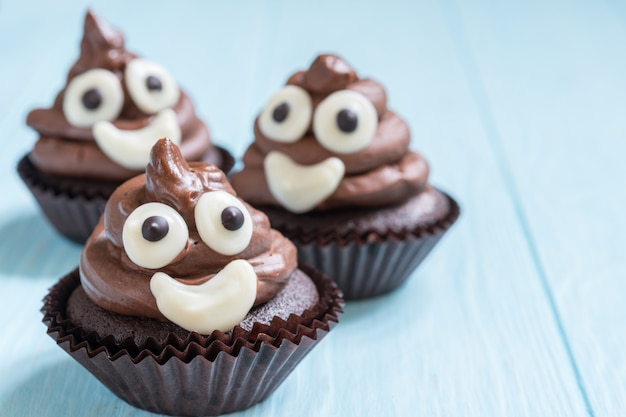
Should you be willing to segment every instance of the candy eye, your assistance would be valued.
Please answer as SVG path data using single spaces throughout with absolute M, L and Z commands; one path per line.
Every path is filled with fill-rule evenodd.
M 194 212 L 196 224 L 200 236 L 207 246 L 219 253 L 225 255 L 234 255 L 243 251 L 249 244 L 252 234 L 252 222 L 250 214 L 242 202 L 232 195 L 224 191 L 215 191 L 203 194 L 198 201 Z
M 349 90 L 343 90 L 331 94 L 318 105 L 313 120 L 313 130 L 319 143 L 329 150 L 341 154 L 355 153 L 367 147 L 374 137 L 378 123 L 376 110 L 373 104 L 362 94 Z
M 125 251 L 132 262 L 144 268 L 153 269 L 164 267 L 174 260 L 185 249 L 188 239 L 188 229 L 181 215 L 171 207 L 161 203 L 151 202 L 138 207 L 129 215 L 124 224 L 122 237 Z
M 180 91 L 176 83 L 167 70 L 156 63 L 141 59 L 135 59 L 126 65 L 125 76 L 125 81 L 129 92 L 133 100 L 140 110 L 148 114 L 154 114 L 164 109 L 173 107 L 178 101 L 180 95 Z
M 89 127 L 98 121 L 105 120 L 109 121 L 117 118 L 121 111 L 124 100 L 124 96 L 120 82 L 117 76 L 108 70 L 100 69 L 92 69 L 73 78 L 66 88 L 63 100 L 63 110 L 65 117 L 70 124 L 79 127 Z
M 287 85 L 271 98 L 262 112 L 259 117 L 259 128 L 264 135 L 270 139 L 280 142 L 291 143 L 295 142 L 303 136 L 307 130 L 310 124 L 312 111 L 312 100 L 308 93 L 300 87 L 292 85 Z

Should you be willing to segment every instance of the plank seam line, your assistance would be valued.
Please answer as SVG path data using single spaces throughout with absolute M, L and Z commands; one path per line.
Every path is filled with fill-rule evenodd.
M 478 73 L 467 38 L 465 28 L 457 10 L 458 6 L 454 0 L 440 2 L 447 23 L 453 46 L 459 54 L 462 64 L 463 72 L 467 79 L 471 94 L 478 108 L 481 125 L 483 126 L 488 141 L 491 145 L 495 154 L 497 166 L 507 187 L 508 194 L 513 203 L 514 211 L 522 229 L 523 234 L 526 239 L 532 261 L 538 274 L 562 343 L 575 378 L 587 412 L 591 417 L 595 416 L 580 370 L 577 364 L 552 291 L 549 285 L 546 272 L 539 255 L 527 218 L 523 212 L 520 195 L 515 182 L 512 172 L 508 167 L 506 155 L 501 143 L 483 83 Z

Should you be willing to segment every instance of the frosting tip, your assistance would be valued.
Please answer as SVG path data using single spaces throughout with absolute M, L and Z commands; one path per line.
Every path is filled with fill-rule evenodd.
M 121 33 L 115 29 L 97 15 L 89 8 L 85 17 L 83 43 L 84 47 L 89 47 L 93 50 L 104 48 L 119 48 L 123 47 L 124 39 Z
M 315 92 L 326 93 L 345 88 L 346 85 L 358 79 L 354 70 L 342 59 L 336 55 L 328 54 L 321 54 L 313 62 L 304 77 L 305 88 Z

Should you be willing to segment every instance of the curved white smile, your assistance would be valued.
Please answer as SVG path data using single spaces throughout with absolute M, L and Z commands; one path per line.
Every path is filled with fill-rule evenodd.
M 288 155 L 278 151 L 272 151 L 264 158 L 264 169 L 269 188 L 273 196 L 287 209 L 295 213 L 303 213 L 309 211 L 332 194 L 337 188 L 345 173 L 345 166 L 339 158 L 333 157 L 328 158 L 321 162 L 313 165 L 301 165 L 292 160 Z
M 228 331 L 241 322 L 252 307 L 256 296 L 257 278 L 253 268 L 247 261 L 239 259 L 231 262 L 210 280 L 200 285 L 186 285 L 159 271 L 153 275 L 150 282 L 150 288 L 156 300 L 159 311 L 168 319 L 186 330 L 208 335 L 215 330 Z
M 108 121 L 99 121 L 92 127 L 92 133 L 100 149 L 112 160 L 123 167 L 134 170 L 143 170 L 149 161 L 150 150 L 158 139 L 166 137 L 176 144 L 180 145 L 182 135 L 176 114 L 173 109 L 165 109 L 158 113 L 149 125 L 139 129 L 131 130 L 121 130 Z

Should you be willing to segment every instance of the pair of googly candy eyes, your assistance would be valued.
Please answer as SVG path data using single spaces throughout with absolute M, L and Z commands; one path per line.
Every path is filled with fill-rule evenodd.
M 332 152 L 343 154 L 355 153 L 365 148 L 370 144 L 376 132 L 378 124 L 377 112 L 371 101 L 358 92 L 350 90 L 341 90 L 333 93 L 320 102 L 314 113 L 312 100 L 309 94 L 303 88 L 293 85 L 287 85 L 271 98 L 258 118 L 259 128 L 264 135 L 274 141 L 285 143 L 293 143 L 302 138 L 309 128 L 312 120 L 315 137 L 322 146 Z
M 137 207 L 127 218 L 123 227 L 122 237 L 124 248 L 131 261 L 143 268 L 156 269 L 164 267 L 176 259 L 186 248 L 189 238 L 189 230 L 183 218 L 174 208 L 160 202 L 150 202 Z M 240 200 L 225 191 L 212 191 L 204 194 L 199 198 L 194 210 L 194 218 L 199 235 L 203 242 L 214 251 L 222 255 L 231 256 L 242 252 L 250 243 L 253 229 L 252 220 L 249 212 Z
M 66 89 L 63 100 L 63 112 L 69 123 L 78 127 L 90 127 L 97 122 L 102 120 L 111 121 L 116 119 L 120 115 L 124 102 L 124 92 L 122 83 L 118 76 L 112 72 L 105 69 L 98 68 L 89 70 L 73 78 L 69 83 Z M 137 58 L 128 63 L 124 72 L 125 85 L 132 99 L 140 110 L 149 115 L 155 114 L 164 109 L 173 107 L 178 101 L 180 94 L 179 87 L 167 70 L 155 63 L 147 60 Z

